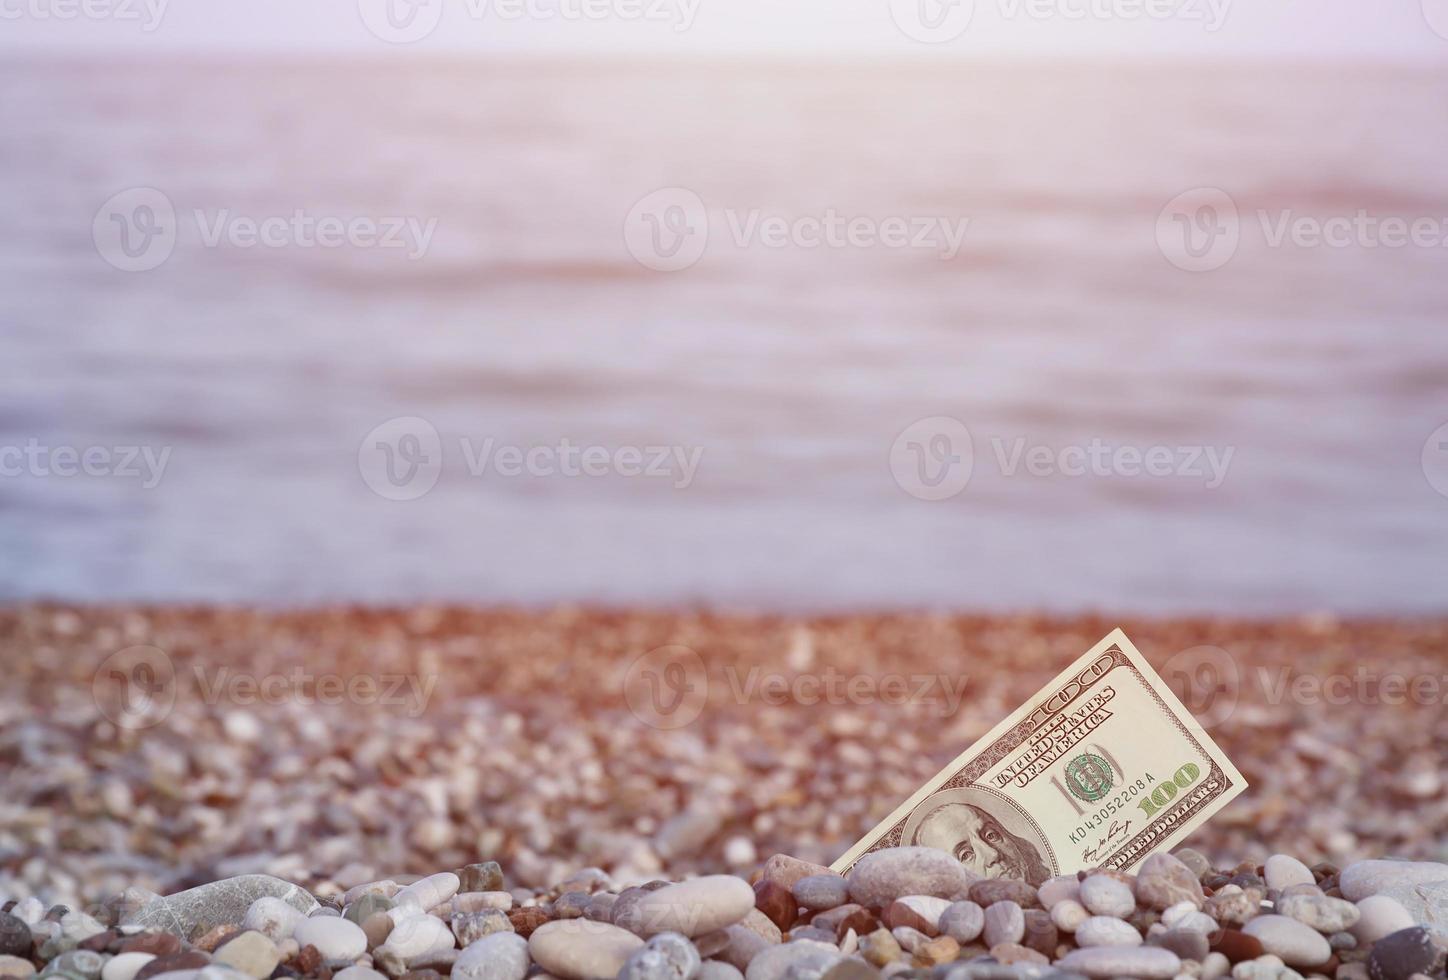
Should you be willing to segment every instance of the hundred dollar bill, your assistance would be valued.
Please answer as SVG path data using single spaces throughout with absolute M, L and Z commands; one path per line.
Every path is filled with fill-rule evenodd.
M 968 869 L 984 877 L 1022 878 L 1036 885 L 1050 876 L 1098 867 L 1126 870 L 1183 838 L 1247 788 L 1245 779 L 1118 628 L 1053 680 L 1032 699 L 947 766 L 832 865 L 843 874 L 866 853 L 881 848 L 913 845 L 934 847 L 951 853 Z

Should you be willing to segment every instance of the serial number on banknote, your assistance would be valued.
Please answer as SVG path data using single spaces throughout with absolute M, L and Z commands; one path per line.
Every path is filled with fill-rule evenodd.
M 1091 814 L 1075 827 L 1069 836 L 1071 843 L 1076 844 L 1082 843 L 1090 832 L 1101 828 L 1114 815 L 1122 811 L 1137 797 L 1148 790 L 1154 780 L 1150 772 L 1125 787 L 1102 805 L 1096 812 Z

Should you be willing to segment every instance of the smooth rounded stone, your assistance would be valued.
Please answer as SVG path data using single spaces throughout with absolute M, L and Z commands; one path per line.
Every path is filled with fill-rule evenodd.
M 528 948 L 533 960 L 550 973 L 564 980 L 590 980 L 615 977 L 633 952 L 645 945 L 642 939 L 620 927 L 585 919 L 549 921 L 535 929 L 528 940 Z
M 998 901 L 985 909 L 983 933 L 985 943 L 989 947 L 1007 943 L 1019 943 L 1024 936 L 1025 924 L 1024 912 L 1019 904 L 1013 901 Z
M 462 951 L 454 962 L 451 972 L 453 980 L 523 980 L 531 963 L 528 941 L 512 932 L 502 932 L 487 936 L 471 944 Z
M 310 945 L 316 948 L 324 960 L 353 960 L 367 950 L 367 935 L 360 926 L 343 918 L 329 917 L 310 917 L 297 924 L 291 936 L 303 947 Z
M 1367 860 L 1349 864 L 1339 875 L 1339 888 L 1343 896 L 1352 901 L 1358 901 L 1400 885 L 1416 885 L 1434 883 L 1448 883 L 1448 864 L 1429 862 L 1415 862 L 1380 860 Z
M 9 912 L 0 912 L 0 955 L 4 955 L 25 958 L 31 954 L 33 938 L 30 924 Z
M 119 952 L 139 952 L 148 953 L 158 957 L 180 952 L 182 944 L 180 939 L 173 934 L 162 932 L 145 932 L 131 937 L 122 943 Z
M 504 877 L 499 863 L 495 861 L 486 861 L 465 866 L 456 872 L 459 882 L 459 890 L 465 892 L 491 892 L 504 890 Z
M 449 926 L 436 916 L 423 913 L 394 917 L 394 927 L 382 946 L 409 962 L 434 951 L 454 949 L 455 938 Z
M 461 892 L 453 897 L 450 903 L 454 912 L 476 912 L 491 908 L 506 912 L 513 908 L 515 902 L 511 893 L 504 891 L 493 891 L 489 892 Z M 601 893 L 590 897 L 590 902 L 605 899 L 610 902 L 618 896 L 605 893 Z
M 1200 852 L 1192 848 L 1182 848 L 1176 851 L 1172 852 L 1175 857 L 1189 868 L 1200 880 L 1211 873 L 1213 869 L 1208 858 Z
M 865 907 L 882 908 L 894 899 L 908 895 L 927 895 L 954 900 L 965 897 L 976 879 L 950 853 L 933 848 L 913 846 L 879 850 L 864 855 L 847 874 L 850 897 Z
M 511 922 L 503 911 L 489 908 L 470 913 L 456 912 L 451 916 L 450 925 L 460 947 L 464 948 L 482 938 L 495 933 L 514 931 Z
M 65 953 L 51 961 L 45 968 L 46 973 L 61 973 L 84 980 L 98 980 L 106 959 L 99 953 L 94 951 L 78 949 Z
M 1373 943 L 1386 936 L 1416 925 L 1410 912 L 1397 900 L 1388 896 L 1373 895 L 1356 902 L 1360 917 L 1356 925 L 1351 928 L 1351 932 L 1361 945 Z
M 863 907 L 855 903 L 847 903 L 847 904 L 816 914 L 811 921 L 811 924 L 828 929 L 837 929 L 847 919 L 851 918 L 855 913 L 863 911 Z
M 833 944 L 835 943 L 835 932 L 810 925 L 804 925 L 790 931 L 790 940 L 809 940 Z
M 1070 900 L 1079 900 L 1081 882 L 1076 875 L 1063 875 L 1051 878 L 1041 884 L 1037 891 L 1037 900 L 1042 907 L 1048 911 L 1061 901 Z
M 711 959 L 703 962 L 694 980 L 743 980 L 743 973 L 734 966 L 719 960 Z
M 393 919 L 387 912 L 377 912 L 370 916 L 361 924 L 366 938 L 367 949 L 372 950 L 383 945 L 389 937 L 394 927 Z
M 213 962 L 230 967 L 249 976 L 260 979 L 270 976 L 280 961 L 280 956 L 276 944 L 269 937 L 258 931 L 246 930 L 222 945 L 213 955 Z
M 297 925 L 306 917 L 297 908 L 283 900 L 272 896 L 263 896 L 255 901 L 248 907 L 241 924 L 243 929 L 259 932 L 275 942 L 291 937 Z
M 951 903 L 941 914 L 937 923 L 940 934 L 948 936 L 964 945 L 975 941 L 983 932 L 986 914 L 979 904 L 968 900 Z
M 1336 952 L 1348 951 L 1357 949 L 1359 943 L 1356 937 L 1350 932 L 1338 932 L 1328 936 L 1329 946 Z
M 1234 964 L 1231 975 L 1234 980 L 1300 980 L 1301 975 L 1287 967 L 1278 956 L 1267 954 L 1255 959 Z
M 1116 946 L 1073 950 L 1054 965 L 1062 972 L 1081 974 L 1094 980 L 1109 980 L 1120 977 L 1132 977 L 1144 980 L 1165 980 L 1176 976 L 1181 969 L 1182 961 L 1177 955 L 1166 949 L 1146 946 L 1128 947 Z
M 252 874 L 224 879 L 167 896 L 152 899 L 123 919 L 122 924 L 138 925 L 150 930 L 167 931 L 187 939 L 200 935 L 220 925 L 241 923 L 253 902 L 262 897 L 277 897 L 307 916 L 320 907 L 316 899 L 299 886 L 268 875 Z
M 35 974 L 35 967 L 28 959 L 9 954 L 0 954 L 0 978 L 13 978 L 13 980 L 22 980 Z
M 1168 929 L 1149 938 L 1146 944 L 1170 950 L 1184 960 L 1203 962 L 1210 952 L 1210 944 L 1206 934 L 1194 930 Z
M 763 864 L 761 871 L 761 878 L 774 881 L 790 888 L 798 881 L 807 876 L 836 874 L 830 868 L 783 854 L 774 854 Z
M 102 980 L 133 980 L 137 972 L 148 963 L 155 958 L 154 954 L 139 952 L 129 952 L 116 955 L 106 962 L 102 969 L 101 976 Z
M 1212 952 L 1207 954 L 1205 958 L 1201 960 L 1200 980 L 1219 980 L 1230 973 L 1231 965 L 1226 956 L 1217 952 Z
M 1277 912 L 1297 920 L 1322 933 L 1327 934 L 1347 930 L 1357 923 L 1361 915 L 1357 906 L 1350 902 L 1318 894 L 1296 894 L 1281 899 L 1276 906 Z
M 1243 927 L 1242 932 L 1259 940 L 1267 953 L 1280 957 L 1285 964 L 1295 967 L 1311 967 L 1321 965 L 1331 958 L 1332 952 L 1326 938 L 1311 927 L 1284 915 L 1269 914 L 1255 917 Z
M 917 929 L 930 936 L 940 935 L 940 917 L 953 904 L 944 899 L 932 896 L 906 896 L 896 900 L 885 907 L 880 917 L 882 922 L 889 928 L 904 925 Z
M 1082 948 L 1109 946 L 1137 946 L 1143 943 L 1142 937 L 1135 927 L 1121 919 L 1109 916 L 1091 916 L 1081 923 L 1074 932 L 1076 944 Z
M 788 930 L 794 923 L 798 915 L 799 907 L 790 890 L 776 882 L 761 879 L 753 885 L 755 907 L 764 914 L 782 930 Z
M 1271 855 L 1266 861 L 1264 867 L 1264 877 L 1269 888 L 1281 890 L 1300 884 L 1315 885 L 1316 879 L 1312 872 L 1303 862 L 1289 855 L 1279 853 Z
M 665 932 L 651 937 L 643 947 L 632 953 L 618 974 L 618 980 L 692 980 L 701 966 L 701 957 L 694 944 L 678 933 Z
M 360 897 L 354 902 L 348 904 L 343 912 L 343 917 L 361 925 L 372 915 L 379 912 L 386 912 L 392 909 L 395 903 L 385 895 L 370 893 Z
M 1125 920 L 1136 909 L 1136 900 L 1129 886 L 1113 878 L 1102 875 L 1091 875 L 1080 883 L 1079 902 L 1087 910 L 1096 916 L 1110 916 Z
M 755 906 L 755 891 L 746 881 L 730 875 L 712 875 L 666 886 L 645 894 L 634 904 L 635 924 L 632 930 L 642 935 L 651 935 L 662 932 L 676 932 L 686 936 L 694 936 L 724 928 L 740 922 Z
M 725 932 L 728 937 L 728 942 L 712 956 L 741 970 L 746 969 L 754 957 L 773 944 L 757 931 L 745 925 L 735 925 L 727 928 Z
M 1036 888 L 1023 881 L 1006 879 L 988 879 L 972 883 L 967 897 L 986 908 L 999 901 L 1012 901 L 1024 908 L 1030 908 L 1038 905 L 1038 893 Z
M 800 906 L 813 911 L 829 910 L 849 902 L 849 884 L 843 876 L 832 874 L 806 876 L 795 882 L 791 890 L 793 896 Z
M 427 911 L 449 900 L 458 892 L 460 885 L 459 875 L 450 872 L 439 872 L 425 877 L 400 889 L 391 899 L 395 906 L 413 906 L 423 911 Z
M 1227 925 L 1240 926 L 1261 912 L 1262 894 L 1255 890 L 1245 890 L 1238 885 L 1225 885 L 1206 901 L 1203 907 L 1207 913 L 1219 922 Z
M 1417 974 L 1429 976 L 1440 975 L 1444 969 L 1448 949 L 1425 928 L 1413 927 L 1386 936 L 1375 944 L 1368 960 L 1368 969 L 1371 980 L 1407 980 Z
M 198 971 L 210 963 L 210 956 L 199 951 L 191 950 L 157 957 L 142 966 L 135 975 L 136 980 L 142 980 L 171 972 L 190 971 Z
M 745 980 L 785 980 L 786 976 L 793 980 L 821 975 L 843 957 L 840 951 L 832 944 L 803 940 L 770 947 L 759 952 L 750 962 L 745 972 Z
M 881 980 L 879 971 L 859 959 L 848 956 L 837 962 L 822 974 L 820 980 Z
M 1200 881 L 1190 868 L 1173 855 L 1166 853 L 1156 853 L 1147 858 L 1136 875 L 1135 896 L 1139 905 L 1152 910 L 1163 910 L 1183 901 L 1191 901 L 1199 910 L 1206 899 Z
M 1053 923 L 1063 932 L 1074 933 L 1081 923 L 1090 917 L 1090 912 L 1076 900 L 1068 899 L 1057 903 L 1053 906 L 1050 913 Z
M 333 973 L 332 980 L 386 980 L 385 975 L 376 970 L 362 966 L 351 966 Z

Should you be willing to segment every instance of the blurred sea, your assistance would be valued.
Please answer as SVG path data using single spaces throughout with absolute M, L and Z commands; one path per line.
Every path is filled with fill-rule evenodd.
M 1448 248 L 1269 248 L 1254 214 L 1448 216 L 1448 77 L 1375 70 L 681 65 L 226 62 L 10 62 L 0 67 L 0 446 L 170 448 L 159 486 L 121 476 L 0 476 L 0 596 L 101 600 L 582 602 L 798 609 L 918 606 L 1261 614 L 1309 610 L 1388 614 L 1448 609 L 1448 497 L 1433 490 L 1421 458 L 1428 435 L 1448 420 Z M 952 262 L 920 250 L 743 247 L 712 235 L 726 211 L 798 218 L 830 209 L 847 216 L 970 218 L 963 249 Z M 692 446 L 704 453 L 686 490 L 660 478 L 470 476 L 457 439 L 513 445 Z M 389 249 L 203 246 L 193 217 L 286 215 L 437 219 L 424 257 Z M 1006 446 L 1211 447 L 1234 454 L 1219 488 L 1200 478 L 1004 474 L 993 443 Z M 1226 189 L 1244 214 L 1240 249 L 1224 268 L 1195 274 L 1172 267 L 1156 247 L 1156 217 L 1168 200 L 1199 185 Z M 682 272 L 651 271 L 624 248 L 623 221 L 637 200 L 665 186 L 694 190 L 710 207 L 711 238 L 702 262 Z M 416 501 L 383 500 L 359 476 L 358 448 L 372 428 L 399 415 L 424 417 L 442 433 L 445 460 L 437 487 Z M 174 204 L 181 232 L 174 254 L 151 272 L 122 272 L 103 261 L 91 236 L 102 202 L 130 187 L 157 187 Z M 952 415 L 970 428 L 976 465 L 965 492 L 935 503 L 906 494 L 891 476 L 891 443 L 914 420 Z

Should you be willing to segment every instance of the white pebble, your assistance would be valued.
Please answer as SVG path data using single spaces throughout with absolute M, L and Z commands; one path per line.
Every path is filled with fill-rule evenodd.
M 1121 919 L 1110 916 L 1093 916 L 1081 923 L 1075 931 L 1076 942 L 1081 948 L 1111 946 L 1138 946 L 1142 944 L 1142 937 L 1135 927 Z
M 1268 858 L 1264 867 L 1264 877 L 1269 888 L 1281 890 L 1299 884 L 1315 885 L 1315 877 L 1309 868 L 1301 861 L 1288 855 L 1278 853 Z
M 398 955 L 405 961 L 439 950 L 455 948 L 455 938 L 451 930 L 443 920 L 431 915 L 422 914 L 408 917 L 396 923 L 382 947 Z
M 131 980 L 144 965 L 156 957 L 152 954 L 141 952 L 129 952 L 116 955 L 107 961 L 102 968 L 101 976 L 102 980 Z
M 278 942 L 292 935 L 296 927 L 305 917 L 302 912 L 281 899 L 275 897 L 265 896 L 255 900 L 248 908 L 243 920 L 243 929 L 256 931 L 265 935 L 274 942 Z
M 1066 899 L 1055 904 L 1052 908 L 1050 914 L 1052 922 L 1063 932 L 1074 933 L 1081 923 L 1090 917 L 1090 913 L 1077 901 L 1070 899 Z
M 1411 927 L 1416 924 L 1411 913 L 1398 901 L 1390 896 L 1373 895 L 1356 902 L 1360 915 L 1359 921 L 1349 930 L 1361 945 L 1373 943 L 1390 934 Z
M 339 917 L 321 916 L 307 918 L 296 925 L 292 935 L 300 946 L 313 945 L 325 960 L 353 960 L 366 951 L 367 936 L 361 927 L 350 921 Z
M 424 911 L 431 909 L 451 899 L 457 892 L 460 885 L 460 878 L 452 872 L 440 872 L 426 877 L 410 885 L 401 888 L 393 897 L 394 905 L 411 905 Z
M 1129 886 L 1113 878 L 1103 875 L 1094 875 L 1087 877 L 1080 885 L 1080 903 L 1094 915 L 1109 916 L 1124 919 L 1135 910 L 1135 899 Z

